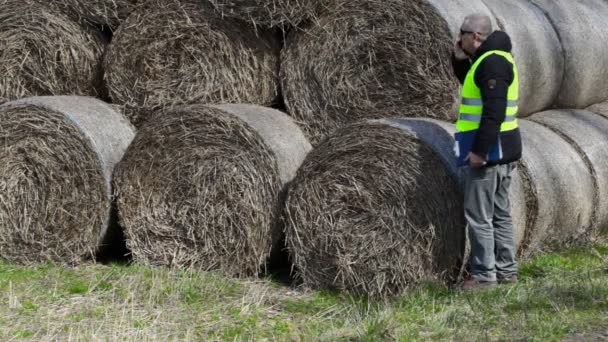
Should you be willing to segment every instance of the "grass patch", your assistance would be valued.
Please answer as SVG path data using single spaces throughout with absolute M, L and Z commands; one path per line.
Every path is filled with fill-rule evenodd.
M 269 280 L 232 280 L 216 274 L 131 265 L 91 265 L 75 268 L 65 268 L 48 265 L 25 267 L 0 262 L 0 340 L 97 340 L 101 335 L 114 340 L 228 340 L 235 341 L 258 340 L 330 341 L 501 340 L 557 341 L 569 335 L 608 328 L 608 243 L 603 242 L 558 253 L 545 254 L 523 262 L 520 271 L 520 283 L 473 293 L 463 293 L 432 282 L 401 297 L 382 302 L 331 291 L 310 291 L 287 288 Z

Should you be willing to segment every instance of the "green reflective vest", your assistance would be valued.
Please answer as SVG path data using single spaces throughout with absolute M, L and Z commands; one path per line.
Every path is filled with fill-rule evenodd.
M 475 130 L 479 128 L 481 120 L 483 108 L 483 103 L 481 94 L 481 90 L 476 84 L 474 79 L 476 70 L 482 61 L 490 55 L 495 54 L 505 57 L 513 66 L 514 80 L 508 89 L 507 100 L 506 116 L 504 121 L 499 128 L 501 132 L 512 130 L 518 127 L 518 122 L 516 116 L 518 109 L 518 91 L 519 87 L 517 69 L 512 55 L 507 52 L 497 50 L 493 50 L 485 53 L 477 59 L 468 72 L 465 79 L 462 89 L 462 95 L 458 119 L 456 123 L 456 129 L 461 132 Z

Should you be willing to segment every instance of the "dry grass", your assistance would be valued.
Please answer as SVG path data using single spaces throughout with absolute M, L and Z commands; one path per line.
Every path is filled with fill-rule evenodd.
M 71 18 L 81 23 L 89 25 L 101 25 L 106 26 L 113 30 L 117 29 L 118 27 L 138 5 L 144 2 L 143 0 L 38 0 L 39 2 L 53 6 L 63 12 Z
M 0 71 L 2 75 L 0 82 L 0 103 L 19 98 L 35 95 L 97 95 L 101 79 L 100 61 L 103 49 L 98 36 L 88 31 L 83 30 L 79 25 L 60 13 L 52 11 L 49 6 L 30 0 L 0 0 Z
M 61 263 L 76 263 L 93 254 L 98 245 L 100 232 L 109 209 L 105 177 L 94 147 L 75 124 L 62 114 L 34 106 L 14 106 L 0 111 L 0 181 L 0 257 L 22 263 L 53 261 Z
M 115 185 L 121 222 L 125 228 L 128 246 L 137 262 L 178 267 L 188 266 L 204 270 L 219 269 L 225 273 L 238 276 L 258 274 L 270 252 L 281 184 L 275 156 L 259 135 L 246 124 L 236 117 L 218 109 L 198 105 L 179 108 L 167 113 L 161 113 L 143 125 L 115 173 Z
M 113 103 L 125 105 L 131 120 L 138 125 L 146 119 L 152 108 L 168 107 L 178 104 L 211 103 L 246 103 L 268 105 L 274 102 L 278 94 L 278 72 L 279 66 L 278 47 L 270 35 L 243 22 L 222 18 L 209 6 L 201 2 L 168 0 L 170 1 L 151 1 L 134 12 L 117 31 L 105 59 L 106 83 Z M 137 110 L 140 106 L 147 109 Z
M 290 113 L 300 122 L 314 145 L 337 128 L 362 119 L 398 116 L 434 117 L 446 120 L 450 119 L 450 110 L 458 89 L 449 62 L 452 48 L 450 35 L 446 21 L 424 0 L 407 1 L 395 0 L 383 1 L 356 0 L 352 1 L 331 1 L 332 7 L 300 30 L 293 29 L 288 35 L 282 57 L 281 76 L 285 101 Z
M 209 0 L 222 15 L 236 18 L 253 23 L 254 25 L 269 26 L 277 26 L 298 25 L 303 21 L 315 17 L 327 5 L 328 1 L 316 0 L 239 0 L 235 1 L 229 0 Z
M 426 145 L 401 129 L 378 123 L 359 123 L 339 130 L 310 153 L 290 187 L 286 203 L 286 239 L 297 270 L 305 284 L 317 288 L 334 288 L 376 296 L 395 295 L 425 280 L 449 278 L 463 258 L 464 236 L 458 185 L 439 156 Z

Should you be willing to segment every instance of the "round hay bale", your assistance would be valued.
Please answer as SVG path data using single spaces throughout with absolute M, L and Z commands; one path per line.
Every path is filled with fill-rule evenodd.
M 608 120 L 602 116 L 583 110 L 555 110 L 538 113 L 528 118 L 547 127 L 561 136 L 580 153 L 592 177 L 593 185 L 592 191 L 584 201 L 593 205 L 592 210 L 591 222 L 588 233 L 593 234 L 600 232 L 608 232 L 608 152 L 605 147 L 608 142 Z M 571 181 L 569 187 L 579 186 Z M 572 212 L 573 215 L 579 212 Z
M 608 60 L 597 56 L 604 56 L 608 50 L 608 24 L 605 19 L 608 15 L 608 2 L 593 0 L 570 1 L 566 0 L 532 0 L 532 3 L 536 4 L 545 12 L 558 34 L 565 54 L 565 66 L 564 77 L 560 91 L 555 103 L 556 108 L 584 108 L 592 104 L 608 99 L 608 83 L 604 80 L 608 79 Z M 594 37 L 591 39 L 581 39 L 581 37 Z
M 446 162 L 447 151 L 451 151 L 453 144 L 452 136 L 439 122 L 388 120 L 355 123 L 339 130 L 316 147 L 307 157 L 290 186 L 286 202 L 286 240 L 297 271 L 306 286 L 335 288 L 375 296 L 394 295 L 427 279 L 447 279 L 460 269 L 464 251 L 464 230 L 462 200 L 455 168 Z M 432 143 L 423 141 L 428 138 Z M 453 164 L 453 157 L 448 160 Z
M 431 119 L 386 119 L 381 121 L 388 123 L 398 123 L 400 127 L 404 127 L 416 133 L 416 136 L 430 147 L 440 156 L 452 177 L 458 181 L 461 189 L 464 185 L 463 173 L 464 169 L 459 167 L 455 164 L 454 151 L 453 147 L 455 143 L 453 137 L 455 133 L 455 125 L 450 123 L 443 122 Z M 512 179 L 510 189 L 510 197 L 511 211 L 513 222 L 516 246 L 519 250 L 522 244 L 524 236 L 524 230 L 526 226 L 527 209 L 525 199 L 524 183 L 517 171 L 512 174 Z
M 525 120 L 520 120 L 524 150 L 522 159 L 518 168 L 525 184 L 527 207 L 527 221 L 524 240 L 524 255 L 529 255 L 546 246 L 556 243 L 566 243 L 586 234 L 592 226 L 595 209 L 593 201 L 594 195 L 594 177 L 585 160 L 578 150 L 560 135 L 548 128 L 536 122 Z
M 279 232 L 277 224 L 280 198 L 283 185 L 290 181 L 310 147 L 300 130 L 287 115 L 272 109 L 249 105 L 225 105 L 213 106 L 193 105 L 174 109 L 166 113 L 160 113 L 143 125 L 115 174 L 120 219 L 124 227 L 128 245 L 136 261 L 146 264 L 180 267 L 185 266 L 205 270 L 218 269 L 231 276 L 250 276 L 258 273 L 269 255 L 273 240 Z
M 131 108 L 152 108 L 169 107 L 177 104 L 238 102 L 265 105 L 270 105 L 275 101 L 278 93 L 278 73 L 279 67 L 278 46 L 271 36 L 259 29 L 255 31 L 248 25 L 239 21 L 220 18 L 207 4 L 189 1 L 164 0 L 151 2 L 133 12 L 115 34 L 104 61 L 106 73 L 105 79 L 113 103 L 121 104 Z M 137 125 L 147 118 L 136 116 L 149 110 L 126 112 L 130 119 Z
M 229 0 L 209 0 L 222 15 L 233 17 L 259 25 L 272 27 L 273 26 L 294 25 L 294 26 L 307 19 L 313 18 L 317 15 L 324 5 L 325 1 L 317 0 L 283 0 L 279 1 L 273 0 L 239 0 L 235 1 Z
M 425 0 L 402 1 L 398 0 L 389 0 L 379 4 L 370 0 L 332 1 L 332 9 L 300 30 L 292 30 L 287 36 L 282 58 L 281 75 L 283 93 L 289 113 L 298 120 L 314 145 L 337 128 L 362 119 L 396 116 L 424 116 L 450 120 L 452 106 L 458 98 L 458 83 L 451 73 L 450 57 L 453 47 L 450 28 L 440 13 Z M 462 20 L 472 6 L 481 1 L 470 1 L 457 10 Z
M 100 26 L 106 26 L 115 31 L 123 20 L 124 21 L 130 13 L 137 5 L 142 3 L 144 0 L 49 0 L 37 0 L 52 6 L 62 11 L 75 20 L 85 24 Z
M 0 258 L 22 263 L 39 262 L 77 263 L 92 256 L 105 236 L 109 224 L 111 196 L 110 179 L 114 165 L 119 161 L 134 135 L 133 130 L 127 120 L 105 103 L 89 97 L 62 96 L 58 97 L 33 97 L 11 102 L 0 107 L 0 205 Z
M 33 95 L 98 95 L 97 89 L 101 81 L 101 73 L 100 62 L 103 50 L 99 37 L 83 29 L 77 24 L 61 13 L 53 11 L 46 5 L 27 0 L 4 0 L 0 5 L 0 40 L 2 44 L 0 51 L 0 103 Z
M 549 108 L 554 102 L 560 90 L 564 73 L 564 56 L 560 42 L 556 32 L 548 19 L 540 9 L 528 0 L 482 0 L 491 9 L 497 20 L 500 28 L 509 34 L 512 39 L 513 49 L 513 55 L 517 65 L 520 85 L 520 95 L 518 116 L 522 117 Z

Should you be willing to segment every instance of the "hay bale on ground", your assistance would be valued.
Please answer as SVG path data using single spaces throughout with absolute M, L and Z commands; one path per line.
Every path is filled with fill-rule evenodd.
M 497 19 L 499 27 L 511 36 L 513 45 L 513 55 L 519 70 L 520 92 L 519 109 L 518 116 L 522 117 L 551 107 L 560 91 L 564 74 L 564 55 L 558 35 L 548 19 L 540 9 L 528 0 L 482 0 L 490 8 Z
M 5 0 L 0 5 L 0 40 L 2 44 L 0 51 L 0 103 L 33 95 L 97 95 L 101 77 L 100 62 L 103 50 L 99 37 L 82 29 L 79 25 L 60 13 L 52 10 L 48 6 L 29 0 Z
M 209 0 L 222 15 L 233 17 L 259 25 L 273 27 L 271 26 L 297 25 L 301 22 L 307 19 L 314 18 L 325 5 L 325 1 L 319 0 L 283 0 L 279 1 L 273 0 L 239 0 L 235 1 L 229 0 Z
M 395 116 L 425 116 L 449 120 L 452 106 L 458 97 L 458 83 L 452 75 L 450 56 L 453 47 L 450 29 L 444 18 L 427 1 L 421 0 L 404 1 L 390 0 L 379 3 L 367 0 L 333 1 L 333 7 L 316 20 L 288 34 L 282 57 L 281 74 L 283 94 L 289 113 L 299 121 L 314 145 L 337 128 L 362 119 Z M 466 14 L 468 5 L 459 9 L 459 13 Z
M 583 0 L 579 1 L 561 0 L 531 0 L 534 4 L 538 5 L 546 14 L 558 33 L 565 55 L 565 68 L 562 86 L 555 104 L 558 108 L 584 108 L 592 104 L 608 99 L 608 83 L 604 80 L 608 79 L 608 60 L 597 56 L 604 56 L 608 51 L 608 24 L 605 19 L 608 15 L 608 3 L 600 0 Z M 593 37 L 589 39 L 581 39 L 581 37 Z
M 526 256 L 537 251 L 545 246 L 556 243 L 563 244 L 578 238 L 588 233 L 593 221 L 594 206 L 593 202 L 594 194 L 594 177 L 580 152 L 561 136 L 550 129 L 533 121 L 520 120 L 519 124 L 522 131 L 523 147 L 523 157 L 518 167 L 521 176 L 526 190 L 527 211 L 527 222 L 525 231 L 524 248 Z
M 55 97 L 32 97 L 8 103 L 0 108 L 0 257 L 20 263 L 41 262 L 76 263 L 93 255 L 106 233 L 109 224 L 111 195 L 110 178 L 114 166 L 121 158 L 134 133 L 129 123 L 108 105 L 93 98 L 69 96 Z
M 453 159 L 450 154 L 453 144 L 451 135 L 441 123 L 420 121 L 407 124 L 398 120 L 359 122 L 339 130 L 320 144 L 309 154 L 289 188 L 286 204 L 286 240 L 296 268 L 305 285 L 315 287 L 328 287 L 377 296 L 394 295 L 427 279 L 447 279 L 459 270 L 464 251 L 464 229 L 461 193 Z
M 143 0 L 49 0 L 38 0 L 46 5 L 50 5 L 62 11 L 75 20 L 84 24 L 100 26 L 106 26 L 112 30 L 116 30 L 122 21 L 124 21 L 128 16 Z
M 593 205 L 589 234 L 608 232 L 608 151 L 605 146 L 608 142 L 608 120 L 602 116 L 583 110 L 552 110 L 532 115 L 529 119 L 545 126 L 564 138 L 574 148 L 580 153 L 592 177 L 593 185 L 592 191 L 584 201 Z M 579 185 L 571 179 L 568 187 L 576 187 Z M 580 213 L 576 211 L 570 214 L 574 215 Z
M 283 185 L 291 179 L 310 147 L 300 130 L 287 115 L 274 110 L 251 105 L 229 105 L 211 106 L 194 105 L 177 108 L 167 113 L 160 113 L 142 127 L 115 174 L 119 213 L 127 238 L 127 243 L 136 261 L 147 264 L 192 267 L 204 270 L 218 269 L 230 275 L 239 276 L 254 275 L 259 272 L 270 252 L 272 241 L 276 238 L 279 201 Z
M 278 46 L 268 34 L 260 29 L 256 31 L 246 23 L 221 18 L 209 7 L 197 2 L 187 1 L 166 0 L 151 2 L 135 11 L 116 32 L 105 59 L 106 83 L 113 103 L 124 105 L 130 109 L 141 107 L 155 109 L 179 104 L 236 102 L 269 105 L 275 101 L 278 93 Z M 131 120 L 137 125 L 146 120 L 147 110 L 126 112 Z

